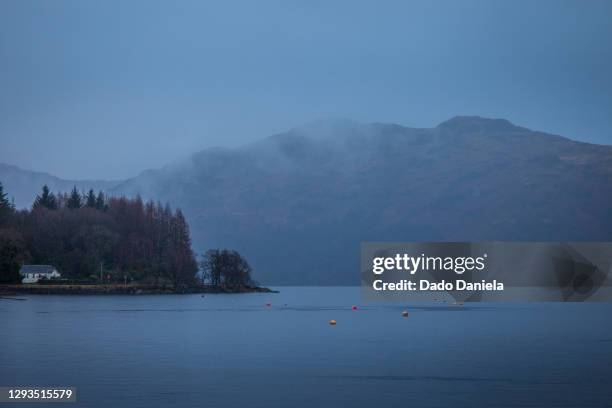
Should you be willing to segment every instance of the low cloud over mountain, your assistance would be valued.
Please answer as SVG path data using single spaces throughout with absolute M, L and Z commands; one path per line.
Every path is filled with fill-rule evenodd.
M 612 147 L 577 142 L 561 137 L 516 126 L 507 121 L 470 117 L 456 117 L 430 129 L 419 129 L 390 124 L 361 124 L 344 120 L 317 121 L 236 149 L 215 148 L 202 151 L 181 162 L 156 170 L 150 170 L 115 186 L 111 183 L 102 186 L 115 194 L 136 195 L 166 201 L 183 209 L 189 219 L 196 251 L 214 247 L 229 247 L 239 250 L 254 266 L 255 278 L 266 284 L 359 284 L 359 250 L 361 241 L 549 240 L 612 240 Z M 0 173 L 8 192 L 17 184 Z M 67 190 L 72 182 L 52 188 Z M 38 190 L 43 179 L 38 177 L 34 191 Z
M 209 149 L 193 155 L 189 160 L 158 170 L 146 172 L 118 186 L 114 192 L 132 195 L 137 193 L 181 206 L 189 217 L 196 248 L 231 247 L 243 252 L 254 264 L 258 279 L 266 283 L 301 284 L 358 284 L 359 245 L 361 241 L 451 240 L 608 240 L 612 238 L 612 147 L 577 142 L 561 137 L 518 127 L 505 120 L 495 120 L 476 117 L 456 117 L 430 129 L 418 129 L 390 124 L 362 124 L 341 120 L 315 122 L 237 149 Z

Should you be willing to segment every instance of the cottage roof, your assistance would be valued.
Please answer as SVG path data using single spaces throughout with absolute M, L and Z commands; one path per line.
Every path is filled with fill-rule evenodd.
M 49 265 L 23 265 L 20 270 L 20 274 L 22 275 L 29 274 L 52 274 L 55 269 L 53 266 Z

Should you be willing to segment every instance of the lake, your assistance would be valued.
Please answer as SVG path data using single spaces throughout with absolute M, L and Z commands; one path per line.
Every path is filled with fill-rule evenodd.
M 0 386 L 76 386 L 78 403 L 60 406 L 109 407 L 407 407 L 494 407 L 519 406 L 542 407 L 599 407 L 612 405 L 612 303 L 472 303 L 461 306 L 439 303 L 363 303 L 359 287 L 298 288 L 281 287 L 278 294 L 116 296 L 25 296 L 26 301 L 0 300 Z M 409 318 L 401 317 L 402 310 L 409 310 Z M 337 320 L 337 326 L 329 326 L 329 319 Z

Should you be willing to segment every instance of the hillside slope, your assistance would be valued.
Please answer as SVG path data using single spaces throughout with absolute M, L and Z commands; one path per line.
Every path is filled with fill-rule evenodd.
M 231 247 L 239 250 L 252 262 L 258 279 L 266 284 L 358 284 L 359 245 L 361 241 L 460 240 L 612 240 L 612 147 L 577 142 L 561 137 L 518 127 L 505 120 L 495 120 L 476 117 L 456 117 L 430 129 L 418 129 L 389 124 L 359 124 L 348 121 L 320 121 L 276 135 L 238 149 L 208 149 L 193 155 L 189 160 L 157 170 L 148 171 L 119 185 L 114 193 L 133 195 L 137 193 L 182 207 L 190 222 L 196 250 L 213 247 Z

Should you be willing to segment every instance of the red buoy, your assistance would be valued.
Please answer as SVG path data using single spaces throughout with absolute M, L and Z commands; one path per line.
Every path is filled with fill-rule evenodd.
M 357 306 L 353 305 L 352 308 L 352 310 L 357 310 L 358 309 Z

